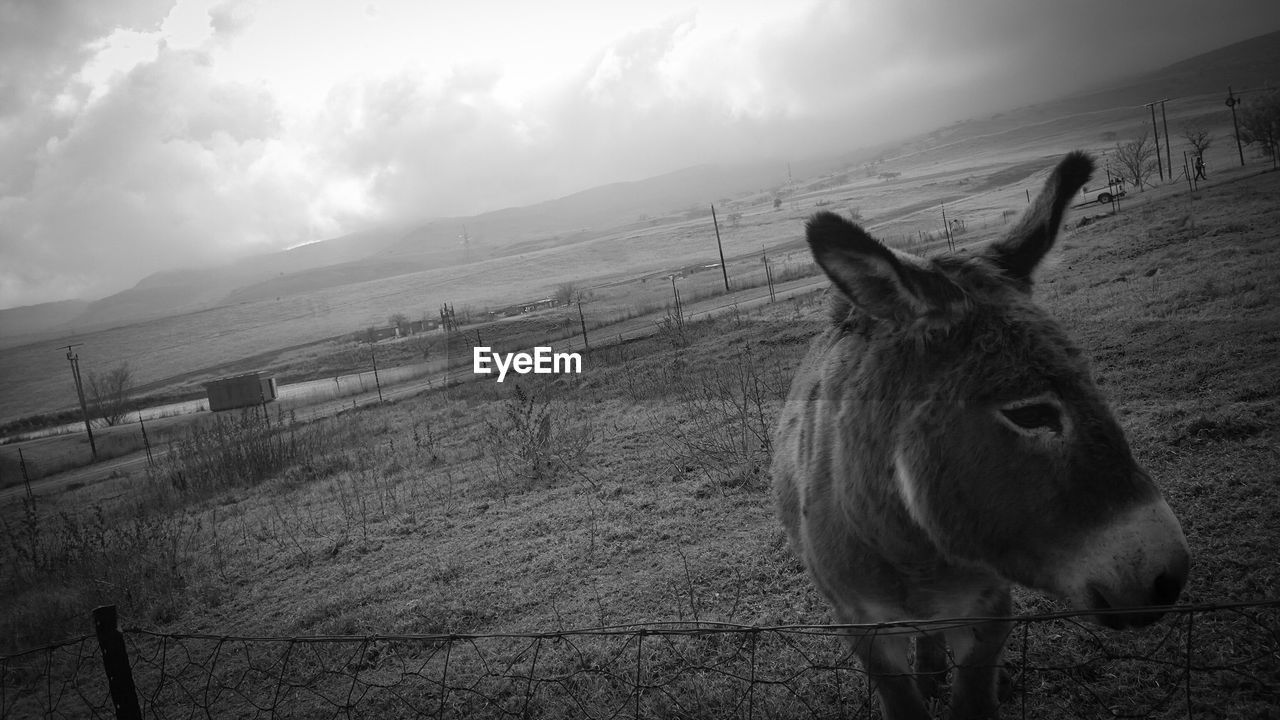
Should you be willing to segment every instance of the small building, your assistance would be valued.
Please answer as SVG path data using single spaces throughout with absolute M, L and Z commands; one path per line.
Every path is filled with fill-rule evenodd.
M 260 372 L 254 372 L 220 379 L 205 384 L 210 410 L 214 412 L 257 405 L 276 400 L 278 396 L 277 382 L 273 376 L 267 376 Z
M 557 301 L 553 298 L 545 298 L 538 300 L 519 304 L 520 313 L 527 313 L 554 307 Z

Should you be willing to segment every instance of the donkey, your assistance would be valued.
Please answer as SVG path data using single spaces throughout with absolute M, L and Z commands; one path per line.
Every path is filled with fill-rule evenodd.
M 772 470 L 776 505 L 791 546 L 842 625 L 984 617 L 955 627 L 917 626 L 918 631 L 851 629 L 847 639 L 877 691 L 885 718 L 897 720 L 928 718 L 925 696 L 937 695 L 948 670 L 947 644 L 956 663 L 950 700 L 951 718 L 997 718 L 1000 660 L 1009 631 L 1013 582 L 1063 597 L 1105 626 L 1120 628 L 1154 623 L 1178 597 L 1187 578 L 1190 556 L 1181 527 L 1158 488 L 1132 457 L 1127 441 L 1091 377 L 1085 357 L 1059 326 L 1031 300 L 1032 274 L 1055 240 L 1067 203 L 1093 172 L 1093 161 L 1073 151 L 1056 166 L 1037 199 L 1009 234 L 973 256 L 923 259 L 889 249 L 859 227 L 832 213 L 817 213 L 806 224 L 808 245 L 835 288 L 830 326 L 816 338 L 795 378 L 777 426 Z M 915 639 L 915 676 L 908 655 Z

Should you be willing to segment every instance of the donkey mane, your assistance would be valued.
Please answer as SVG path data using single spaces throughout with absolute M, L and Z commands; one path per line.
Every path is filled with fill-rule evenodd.
M 856 305 L 842 292 L 829 292 L 827 320 L 830 326 L 867 337 L 878 330 L 910 337 L 919 351 L 936 352 L 949 340 L 959 336 L 991 346 L 1009 341 L 1010 324 L 998 322 L 999 317 L 1012 316 L 1024 322 L 1033 318 L 1036 324 L 1053 323 L 1051 319 L 1018 311 L 1024 306 L 1030 306 L 1031 287 L 1028 281 L 1013 276 L 990 258 L 983 256 L 957 257 L 944 256 L 920 261 L 922 266 L 933 272 L 937 278 L 935 288 L 945 283 L 949 297 L 953 298 L 947 322 L 939 324 L 930 322 L 901 325 L 878 318 Z

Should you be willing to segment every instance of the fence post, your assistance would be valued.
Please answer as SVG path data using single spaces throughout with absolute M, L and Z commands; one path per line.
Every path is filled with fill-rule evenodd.
M 115 606 L 102 606 L 93 610 L 93 617 L 96 634 L 103 656 L 104 667 L 107 677 L 111 696 L 118 720 L 141 720 L 141 714 L 123 637 L 117 626 L 117 610 Z
M 635 688 L 634 705 L 634 716 L 636 720 L 640 720 L 641 716 L 640 711 L 641 696 L 642 664 L 642 654 L 643 640 L 648 631 L 641 629 L 637 634 L 637 646 L 635 676 L 634 684 Z
M 31 487 L 27 464 L 21 448 L 19 446 L 18 451 L 20 462 L 20 469 L 26 492 L 27 500 L 33 500 L 33 495 Z

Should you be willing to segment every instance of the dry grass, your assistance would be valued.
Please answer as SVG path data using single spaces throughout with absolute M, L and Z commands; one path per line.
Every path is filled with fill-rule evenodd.
M 714 321 L 686 323 L 680 344 L 664 336 L 594 350 L 585 356 L 582 377 L 475 383 L 299 427 L 280 417 L 270 430 L 253 426 L 202 439 L 195 434 L 174 444 L 209 442 L 205 461 L 118 482 L 119 496 L 88 501 L 93 487 L 3 511 L 0 554 L 6 592 L 0 603 L 0 636 L 6 651 L 84 632 L 90 607 L 117 603 L 126 623 L 167 631 L 278 635 L 497 632 L 561 629 L 637 621 L 692 620 L 774 625 L 828 621 L 827 610 L 787 550 L 766 489 L 769 429 L 804 344 L 822 321 L 822 304 L 809 297 Z M 1280 385 L 1273 370 L 1280 337 L 1278 297 L 1280 174 L 1269 174 L 1131 210 L 1072 232 L 1038 282 L 1040 296 L 1094 359 L 1096 375 L 1129 433 L 1136 453 L 1162 486 L 1184 525 L 1195 561 L 1184 599 L 1192 603 L 1280 597 L 1275 471 Z M 1033 703 L 1092 694 L 1124 703 L 1127 684 L 1169 682 L 1119 665 L 1093 664 L 1083 680 L 1049 679 L 1033 688 Z M 1225 689 L 1197 685 L 1197 703 L 1232 717 L 1254 717 L 1270 695 L 1257 687 Z M 1095 653 L 1089 632 L 1039 639 L 1031 650 L 1047 664 L 1068 666 Z M 250 439 L 297 448 L 274 458 L 226 452 Z M 1197 653 L 1228 653 L 1241 638 L 1202 631 Z M 1114 638 L 1118 652 L 1145 652 L 1157 629 Z M 1027 592 L 1017 598 L 1021 612 L 1037 612 L 1058 606 Z M 1259 660 L 1258 677 L 1277 676 L 1273 646 Z M 762 658 L 761 671 L 782 672 L 781 660 Z M 214 479 L 192 483 L 196 469 Z M 714 686 L 675 693 L 714 693 Z

